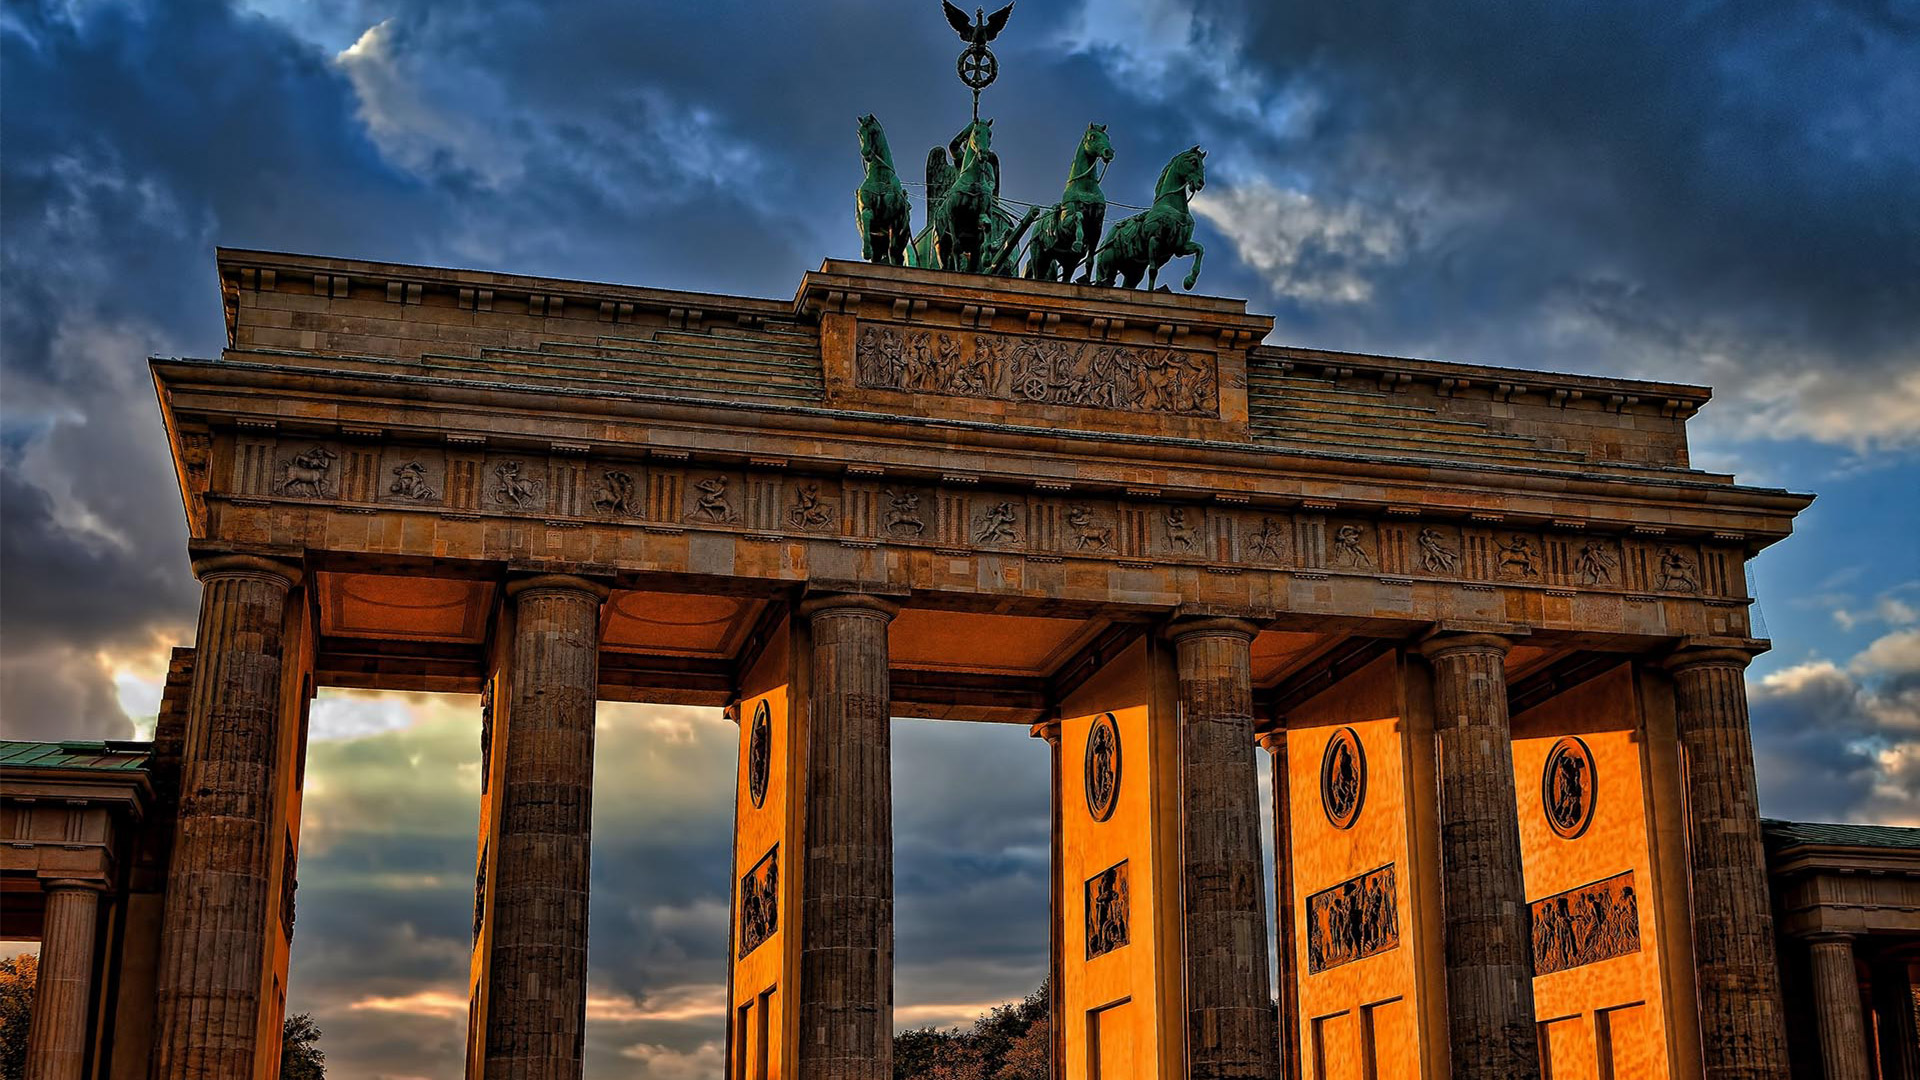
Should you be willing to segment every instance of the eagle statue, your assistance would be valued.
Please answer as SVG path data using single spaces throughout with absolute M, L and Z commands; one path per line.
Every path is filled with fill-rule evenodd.
M 1014 5 L 1010 4 L 990 15 L 985 15 L 984 9 L 977 9 L 973 19 L 969 19 L 964 10 L 947 0 L 942 0 L 943 9 L 949 22 L 960 36 L 971 48 L 983 50 L 1005 27 Z

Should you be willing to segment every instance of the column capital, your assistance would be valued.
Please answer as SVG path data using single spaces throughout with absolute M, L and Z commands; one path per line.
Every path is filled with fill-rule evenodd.
M 273 579 L 289 590 L 300 582 L 303 572 L 299 566 L 282 560 L 252 555 L 236 554 L 222 554 L 196 558 L 191 565 L 195 578 L 203 582 L 214 578 L 244 576 L 253 576 Z
M 1258 734 L 1256 741 L 1259 746 L 1270 753 L 1277 752 L 1285 749 L 1286 731 L 1285 727 L 1274 727 Z
M 1722 667 L 1744 670 L 1764 648 L 1750 645 L 1716 644 L 1684 644 L 1659 660 L 1660 665 L 1670 673 L 1677 674 L 1690 670 L 1708 667 Z
M 40 878 L 41 890 L 49 893 L 57 891 L 84 891 L 102 893 L 110 891 L 111 886 L 106 880 L 91 878 L 57 877 Z
M 536 574 L 510 578 L 505 585 L 505 594 L 510 598 L 517 598 L 530 592 L 575 592 L 584 593 L 592 597 L 596 605 L 602 603 L 610 596 L 611 588 L 605 584 L 585 577 L 568 574 Z
M 1414 645 L 1413 649 L 1430 662 L 1452 654 L 1465 652 L 1490 653 L 1504 657 L 1515 644 L 1512 636 L 1488 632 L 1435 630 Z
M 1820 930 L 1798 935 L 1799 939 L 1810 945 L 1828 944 L 1851 945 L 1859 935 L 1853 932 L 1830 930 Z
M 1175 619 L 1167 625 L 1165 632 L 1167 638 L 1177 643 L 1191 637 L 1219 637 L 1238 638 L 1250 643 L 1258 634 L 1261 628 L 1255 623 L 1241 618 L 1217 616 L 1183 616 Z
M 1051 745 L 1057 746 L 1061 737 L 1061 722 L 1058 718 L 1039 722 L 1030 726 L 1030 737 L 1043 739 Z
M 807 597 L 799 606 L 799 611 L 802 616 L 811 620 L 826 612 L 858 615 L 863 614 L 890 622 L 900 609 L 897 603 L 874 595 L 855 593 L 823 593 Z

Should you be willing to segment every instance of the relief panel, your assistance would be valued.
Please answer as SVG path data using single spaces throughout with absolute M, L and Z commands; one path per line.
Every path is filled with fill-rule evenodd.
M 1633 871 L 1627 872 L 1530 903 L 1535 975 L 1545 975 L 1634 953 L 1640 950 L 1639 910 Z
M 1091 960 L 1127 945 L 1130 938 L 1129 878 L 1127 861 L 1123 861 L 1086 881 L 1085 886 L 1086 935 L 1086 959 Z
M 779 893 L 778 844 L 740 879 L 740 916 L 738 956 L 744 959 L 778 930 L 780 912 Z
M 1309 896 L 1306 903 L 1307 923 L 1305 927 L 1309 973 L 1317 973 L 1393 949 L 1399 944 L 1399 917 L 1394 866 L 1390 864 Z

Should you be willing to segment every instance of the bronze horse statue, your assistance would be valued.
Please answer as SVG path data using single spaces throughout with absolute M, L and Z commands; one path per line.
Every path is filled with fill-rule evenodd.
M 1104 124 L 1089 124 L 1074 155 L 1060 203 L 1044 216 L 1034 230 L 1025 271 L 1026 278 L 1050 281 L 1070 281 L 1084 260 L 1090 278 L 1093 262 L 1091 255 L 1098 247 L 1107 204 L 1100 182 L 1105 165 L 1110 164 L 1115 155 Z
M 915 237 L 910 253 L 912 266 L 1006 276 L 1016 271 L 1019 240 L 1042 211 L 1036 207 L 1017 219 L 999 202 L 1000 162 L 990 145 L 991 121 L 974 121 L 944 148 L 938 147 L 929 152 L 926 175 L 927 226 Z M 957 201 L 953 196 L 965 186 L 970 186 Z M 969 177 L 967 163 L 975 167 Z
M 1093 279 L 1098 285 L 1112 285 L 1116 277 L 1122 278 L 1125 288 L 1134 288 L 1144 272 L 1149 291 L 1156 287 L 1158 269 L 1172 258 L 1191 255 L 1195 259 L 1182 285 L 1185 290 L 1193 289 L 1200 271 L 1205 248 L 1192 240 L 1194 220 L 1189 208 L 1190 196 L 1205 187 L 1204 152 L 1197 146 L 1176 155 L 1163 170 L 1156 184 L 1154 203 L 1148 210 L 1121 221 L 1096 253 Z
M 910 204 L 903 186 L 896 173 L 885 134 L 876 117 L 871 114 L 859 118 L 858 129 L 861 156 L 866 175 L 856 192 L 857 221 L 862 245 L 862 258 L 866 261 L 898 266 L 907 265 L 907 250 L 911 241 Z

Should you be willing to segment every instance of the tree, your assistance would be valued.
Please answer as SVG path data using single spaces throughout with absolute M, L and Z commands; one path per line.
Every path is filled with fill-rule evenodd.
M 20 1080 L 24 1078 L 32 1008 L 37 978 L 38 956 L 33 954 L 25 954 L 0 960 L 0 1080 Z
M 911 1029 L 894 1035 L 894 1080 L 1048 1080 L 1050 1059 L 1049 986 L 1045 984 L 1022 1000 L 997 1007 L 977 1019 L 970 1029 Z
M 281 1060 L 281 1080 L 325 1080 L 325 1056 L 317 1044 L 322 1032 L 309 1012 L 285 1018 L 283 1030 L 283 1044 Z

